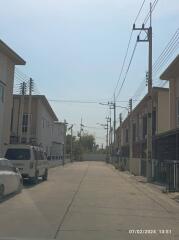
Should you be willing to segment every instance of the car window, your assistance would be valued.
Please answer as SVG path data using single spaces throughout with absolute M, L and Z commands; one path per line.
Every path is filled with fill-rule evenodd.
M 6 153 L 5 158 L 7 158 L 9 160 L 30 160 L 30 150 L 28 149 L 19 149 L 15 148 L 13 149 L 8 149 Z

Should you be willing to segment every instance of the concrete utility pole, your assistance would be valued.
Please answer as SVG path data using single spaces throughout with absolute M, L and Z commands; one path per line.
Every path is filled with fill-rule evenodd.
M 80 152 L 81 150 L 80 154 L 79 158 L 81 159 L 79 159 L 81 162 L 82 158 L 82 155 L 81 157 L 82 151 L 82 145 L 81 140 L 83 128 L 84 126 L 82 122 L 82 118 L 81 117 L 80 130 L 80 142 L 79 140 L 80 146 Z
M 132 99 L 129 99 L 129 103 L 130 119 L 130 124 L 129 135 L 130 133 L 129 140 L 129 149 L 130 147 L 129 151 L 130 149 L 129 154 L 129 159 L 130 157 L 129 162 L 129 171 L 131 171 L 131 163 L 133 156 L 133 125 L 132 110 Z
M 122 141 L 122 114 L 121 112 L 119 116 L 120 126 L 120 136 L 119 143 L 120 153 L 121 151 L 121 147 L 122 143 L 121 145 Z
M 153 108 L 152 99 L 152 5 L 150 2 L 150 25 L 147 29 L 144 25 L 143 23 L 142 28 L 136 28 L 134 23 L 133 28 L 133 30 L 138 30 L 143 31 L 147 34 L 146 39 L 141 40 L 139 36 L 138 35 L 137 41 L 140 42 L 147 42 L 149 43 L 149 47 L 148 66 L 148 102 L 147 109 L 148 107 L 147 122 L 147 170 L 147 180 L 148 182 L 152 181 L 152 112 Z
M 31 131 L 30 132 L 31 128 L 31 106 L 32 98 L 32 94 L 34 83 L 32 78 L 30 78 L 29 83 L 29 94 L 28 109 L 28 120 L 27 124 L 28 122 L 27 133 L 27 143 L 30 143 L 30 139 Z
M 106 137 L 106 162 L 108 162 L 109 150 L 108 142 L 110 142 L 108 140 L 109 136 L 108 131 L 109 133 L 108 128 L 109 130 L 108 120 L 107 118 L 107 124 L 106 128 L 107 132 Z
M 114 152 L 116 148 L 116 102 L 115 93 L 114 96 L 114 101 L 113 105 L 114 113 Z
M 18 142 L 21 143 L 22 141 L 22 126 L 23 122 L 24 108 L 24 97 L 26 93 L 26 87 L 27 89 L 26 82 L 22 82 L 24 83 L 21 83 L 20 88 L 20 96 L 21 94 L 20 103 L 19 117 L 18 132 L 18 139 L 19 137 Z
M 110 153 L 109 144 L 110 144 L 109 127 L 110 129 L 109 123 L 111 122 L 111 118 L 110 117 L 106 117 L 107 122 L 106 127 L 107 132 L 106 137 L 106 151 L 107 149 L 106 156 L 106 160 L 108 163 Z
M 64 143 L 63 154 L 62 165 L 64 166 L 65 165 L 66 151 L 66 134 L 68 122 L 67 124 L 66 120 L 64 120 Z
M 73 123 L 70 128 L 67 130 L 71 130 L 71 142 L 70 146 L 71 144 L 70 149 L 70 158 L 72 163 L 73 159 L 72 161 L 73 157 Z
M 109 123 L 109 153 L 111 159 L 112 151 L 112 125 L 111 118 L 110 116 Z

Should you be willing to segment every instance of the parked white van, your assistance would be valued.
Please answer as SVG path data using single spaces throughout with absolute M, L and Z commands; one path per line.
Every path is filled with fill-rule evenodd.
M 42 148 L 41 148 L 37 146 L 33 146 L 21 144 L 11 144 L 9 145 L 8 145 L 5 157 L 13 163 L 13 165 L 19 169 L 21 174 L 23 178 L 27 178 L 34 183 L 38 183 L 38 178 L 41 177 L 44 181 L 47 180 L 48 176 L 48 161 L 45 153 Z

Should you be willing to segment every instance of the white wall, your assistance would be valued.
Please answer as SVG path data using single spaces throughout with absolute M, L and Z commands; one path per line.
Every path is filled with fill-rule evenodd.
M 11 114 L 12 110 L 13 94 L 14 71 L 14 63 L 7 57 L 2 53 L 0 51 L 0 80 L 6 85 L 4 89 L 4 103 L 0 105 L 2 107 L 0 111 L 1 118 L 0 119 L 1 132 L 0 137 L 1 138 L 0 141 L 1 146 L 0 147 L 0 155 L 3 155 L 4 153 L 4 149 L 5 145 L 3 144 L 8 144 L 9 142 L 10 134 Z
M 37 136 L 36 134 L 38 144 L 40 144 L 41 143 L 45 151 L 47 151 L 48 156 L 49 155 L 51 150 L 53 138 L 54 130 L 54 120 L 47 110 L 43 103 L 42 103 L 40 99 L 39 98 L 37 105 Z

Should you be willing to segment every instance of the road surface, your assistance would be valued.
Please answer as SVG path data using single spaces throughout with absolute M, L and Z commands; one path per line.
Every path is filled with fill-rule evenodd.
M 138 183 L 127 174 L 116 170 L 110 165 L 100 162 L 81 162 L 64 165 L 49 170 L 49 180 L 46 182 L 41 182 L 35 186 L 26 184 L 21 193 L 7 199 L 0 204 L 0 239 L 12 238 L 23 239 L 47 239 L 76 240 L 115 240 L 119 239 L 123 240 L 130 239 L 179 239 L 179 204 L 169 198 L 164 194 L 143 183 Z M 169 232 L 162 233 L 160 230 L 169 230 Z M 153 229 L 153 233 L 148 232 Z M 135 232 L 140 229 L 139 233 Z

